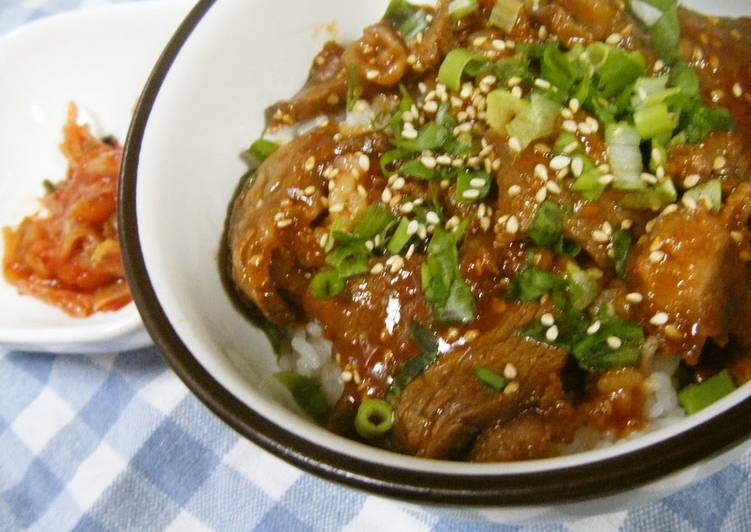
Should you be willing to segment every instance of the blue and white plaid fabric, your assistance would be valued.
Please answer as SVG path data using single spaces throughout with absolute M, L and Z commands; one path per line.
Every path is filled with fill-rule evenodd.
M 195 399 L 168 368 L 154 349 L 92 357 L 19 353 L 0 353 L 0 530 L 15 530 L 237 530 L 460 531 L 507 530 L 596 531 L 619 530 L 751 530 L 751 455 L 703 482 L 667 498 L 626 511 L 565 523 L 517 527 L 494 522 L 487 513 L 472 511 L 438 511 L 379 498 L 326 482 L 297 470 L 237 436 Z M 45 0 L 0 0 L 0 34 L 25 22 L 57 12 L 117 1 Z

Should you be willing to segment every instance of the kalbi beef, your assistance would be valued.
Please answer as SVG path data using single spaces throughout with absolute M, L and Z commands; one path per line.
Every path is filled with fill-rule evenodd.
M 287 125 L 314 118 L 322 114 L 333 113 L 341 109 L 345 104 L 347 92 L 347 79 L 346 70 L 342 57 L 344 50 L 341 46 L 333 42 L 328 42 L 323 48 L 314 61 L 310 73 L 308 81 L 301 91 L 293 99 L 286 101 L 281 101 L 268 108 L 266 112 L 266 120 L 269 125 Z
M 677 187 L 682 189 L 686 177 L 693 175 L 699 175 L 699 184 L 719 177 L 723 180 L 723 188 L 728 191 L 738 184 L 740 180 L 748 179 L 751 169 L 751 155 L 748 151 L 749 147 L 742 144 L 741 139 L 737 134 L 724 132 L 716 132 L 707 136 L 700 144 L 681 144 L 674 147 L 670 150 L 665 167 L 667 175 L 672 176 Z M 722 168 L 714 169 L 715 160 L 719 157 L 723 157 L 726 161 Z
M 322 227 L 317 233 L 316 225 L 328 221 L 324 199 L 326 195 L 326 180 L 320 176 L 321 168 L 328 164 L 345 167 L 349 156 L 359 151 L 381 153 L 383 139 L 380 134 L 361 135 L 334 141 L 335 127 L 319 127 L 283 146 L 271 155 L 259 168 L 253 182 L 240 193 L 233 206 L 228 233 L 228 242 L 231 255 L 231 275 L 238 289 L 259 307 L 267 318 L 280 325 L 285 325 L 299 317 L 296 309 L 290 306 L 288 294 L 298 296 L 309 281 L 305 272 L 323 266 L 323 251 L 318 243 L 318 237 L 325 232 Z M 359 202 L 346 202 L 347 209 L 354 208 Z M 367 183 L 369 176 L 358 174 L 358 178 Z M 313 168 L 305 168 L 310 159 L 316 163 Z M 306 188 L 313 186 L 313 194 L 307 194 Z M 356 187 L 350 187 L 352 195 L 357 195 Z
M 494 425 L 479 435 L 472 448 L 469 459 L 476 462 L 504 462 L 541 458 L 556 454 L 556 444 L 572 442 L 575 431 L 582 425 L 582 418 L 565 396 L 560 378 L 551 374 L 543 395 L 534 407 L 507 422 Z
M 518 328 L 536 317 L 537 309 L 531 305 L 515 307 L 502 317 L 502 323 L 494 329 L 482 335 L 467 347 L 445 355 L 419 377 L 409 384 L 395 405 L 396 420 L 393 432 L 394 445 L 402 451 L 424 457 L 443 459 L 459 459 L 464 458 L 478 434 L 487 428 L 510 419 L 531 406 L 543 395 L 551 374 L 559 373 L 566 360 L 566 354 L 559 349 L 527 340 L 518 335 Z M 481 382 L 475 374 L 476 367 L 484 366 L 501 375 L 509 362 L 517 368 L 519 389 L 513 393 L 498 393 Z
M 701 208 L 693 210 L 685 209 L 657 218 L 651 232 L 643 237 L 633 249 L 629 269 L 629 283 L 646 297 L 642 307 L 646 321 L 657 312 L 667 312 L 669 323 L 679 332 L 670 339 L 690 364 L 696 362 L 707 339 L 711 338 L 720 345 L 727 344 L 731 319 L 737 310 L 738 297 L 744 293 L 739 288 L 745 285 L 745 266 L 739 256 L 739 248 L 720 216 Z
M 413 51 L 416 59 L 413 66 L 414 71 L 418 73 L 422 73 L 435 68 L 439 65 L 443 57 L 451 48 L 451 44 L 453 39 L 452 28 L 453 19 L 449 12 L 450 0 L 440 0 L 437 4 L 433 20 L 430 27 L 425 33 L 421 41 L 417 43 Z

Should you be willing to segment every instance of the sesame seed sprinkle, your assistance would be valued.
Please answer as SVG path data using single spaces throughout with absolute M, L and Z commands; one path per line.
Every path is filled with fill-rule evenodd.
M 663 312 L 658 312 L 654 314 L 650 320 L 650 324 L 657 326 L 662 326 L 668 323 L 669 317 L 667 313 Z
M 713 169 L 717 171 L 721 170 L 726 166 L 727 162 L 726 158 L 723 156 L 718 156 L 714 159 L 713 164 Z
M 372 80 L 376 79 L 379 75 L 379 71 L 374 69 L 371 69 L 366 72 L 366 77 L 368 80 Z
M 733 85 L 732 90 L 733 94 L 736 98 L 740 98 L 743 94 L 743 90 L 742 86 L 738 83 L 737 82 Z
M 508 188 L 508 195 L 512 197 L 516 196 L 520 194 L 522 190 L 520 186 L 518 185 L 513 185 Z
M 518 371 L 516 367 L 511 363 L 507 363 L 504 369 L 503 374 L 505 378 L 510 379 L 508 380 L 515 379 L 518 375 Z
M 637 292 L 633 292 L 626 295 L 626 300 L 631 303 L 641 303 L 643 300 L 643 295 Z
M 515 215 L 511 215 L 506 223 L 506 231 L 510 234 L 516 234 L 520 227 L 519 220 Z
M 554 342 L 558 338 L 559 332 L 557 325 L 553 325 L 547 329 L 545 335 L 546 339 L 550 342 Z
M 475 199 L 479 198 L 481 192 L 477 189 L 471 189 L 473 188 L 465 190 L 462 194 L 462 197 L 466 199 Z
M 607 345 L 612 349 L 615 350 L 622 348 L 623 342 L 619 337 L 613 336 L 609 336 L 606 340 Z
M 691 174 L 684 179 L 683 183 L 685 188 L 691 188 L 695 186 L 700 182 L 701 178 L 702 177 L 698 174 Z
M 601 326 L 601 321 L 597 320 L 590 325 L 587 330 L 587 334 L 592 335 L 598 332 Z
M 540 320 L 541 324 L 547 327 L 549 327 L 555 324 L 555 320 L 553 315 L 550 313 L 546 313 L 541 316 Z
M 558 155 L 551 160 L 549 165 L 551 169 L 556 171 L 561 170 L 567 167 L 572 163 L 571 158 L 565 155 Z
M 511 136 L 508 141 L 508 145 L 512 151 L 518 153 L 522 151 L 522 148 L 520 140 L 517 137 Z
M 666 259 L 666 253 L 663 251 L 659 250 L 655 250 L 650 253 L 649 258 L 650 262 L 655 263 L 659 263 Z

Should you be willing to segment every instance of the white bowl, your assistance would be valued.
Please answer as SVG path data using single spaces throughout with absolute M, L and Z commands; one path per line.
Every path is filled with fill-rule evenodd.
M 692 469 L 665 479 L 660 484 L 590 503 L 558 508 L 568 513 L 601 511 L 604 502 L 611 510 L 638 499 L 666 493 L 715 470 L 736 455 L 725 452 L 741 444 L 751 431 L 751 385 L 671 427 L 600 450 L 553 459 L 506 464 L 472 464 L 419 459 L 372 448 L 327 432 L 294 413 L 282 388 L 273 385 L 270 376 L 278 367 L 268 340 L 237 311 L 222 285 L 216 258 L 229 202 L 245 167 L 237 154 L 264 129 L 263 110 L 280 97 L 293 94 L 305 81 L 310 60 L 329 35 L 324 29 L 333 21 L 337 38 L 346 41 L 358 36 L 363 27 L 381 16 L 386 2 L 317 1 L 203 0 L 196 6 L 166 50 L 147 87 L 130 131 L 121 183 L 122 224 L 126 264 L 137 304 L 152 335 L 174 369 L 200 399 L 236 430 L 262 446 L 307 470 L 357 487 L 404 499 L 442 503 L 515 506 L 503 515 L 521 518 L 548 512 L 543 508 L 518 510 L 523 505 L 567 502 L 625 491 L 693 465 Z M 725 13 L 749 13 L 746 2 L 724 2 Z M 717 13 L 719 4 L 693 2 Z M 701 462 L 724 452 L 720 459 Z
M 123 143 L 141 89 L 161 50 L 189 8 L 185 1 L 177 2 L 145 2 L 89 9 L 51 17 L 18 29 L 0 40 L 0 117 L 0 227 L 15 225 L 38 208 L 37 198 L 43 195 L 42 179 L 59 180 L 65 176 L 67 164 L 58 147 L 62 140 L 62 127 L 66 119 L 68 102 L 74 100 L 79 104 L 81 118 L 93 122 L 99 134 L 112 134 Z M 74 319 L 58 309 L 29 296 L 21 296 L 14 287 L 0 280 L 0 343 L 4 348 L 73 353 L 97 353 L 142 347 L 151 343 L 133 303 L 113 313 L 101 313 L 85 319 Z

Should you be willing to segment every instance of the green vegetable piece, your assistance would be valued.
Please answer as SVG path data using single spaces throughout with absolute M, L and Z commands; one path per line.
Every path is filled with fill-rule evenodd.
M 355 227 L 354 233 L 357 238 L 363 240 L 368 240 L 379 234 L 390 224 L 396 219 L 381 203 L 373 203 L 368 208 L 359 218 Z
M 696 186 L 688 190 L 684 194 L 684 198 L 691 198 L 699 204 L 705 204 L 712 212 L 719 212 L 722 206 L 722 190 L 721 181 L 717 179 L 712 180 Z
M 477 0 L 452 0 L 449 6 L 449 12 L 455 20 L 460 20 L 470 14 L 475 12 L 479 7 Z
M 612 241 L 613 245 L 615 270 L 617 275 L 620 279 L 625 279 L 626 275 L 626 269 L 630 248 L 633 241 L 633 236 L 628 230 L 622 229 L 618 229 L 613 234 Z
M 318 382 L 308 377 L 303 376 L 291 371 L 277 372 L 274 377 L 289 390 L 297 405 L 317 423 L 323 426 L 328 419 L 330 412 L 330 408 Z
M 611 306 L 606 306 L 598 314 L 597 318 L 601 324 L 599 330 L 593 334 L 579 334 L 571 351 L 572 356 L 576 359 L 578 364 L 585 370 L 601 372 L 620 367 L 625 367 L 638 365 L 642 357 L 641 346 L 644 340 L 644 333 L 642 327 L 637 323 L 624 320 L 616 315 Z M 607 341 L 613 336 L 620 340 L 621 346 L 615 350 Z
M 641 137 L 645 139 L 651 139 L 659 135 L 672 132 L 678 124 L 678 120 L 677 116 L 669 111 L 666 104 L 660 103 L 641 108 L 634 113 L 634 123 Z
M 514 97 L 510 92 L 502 89 L 497 89 L 488 94 L 486 101 L 487 105 L 486 120 L 490 127 L 497 132 L 501 134 L 506 134 L 506 127 L 516 116 L 530 112 L 531 105 L 528 101 Z
M 420 33 L 424 32 L 429 26 L 427 19 L 427 13 L 423 10 L 415 6 L 406 0 L 391 0 L 384 17 L 402 36 L 406 40 L 410 40 L 416 37 Z
M 643 169 L 642 155 L 640 150 L 641 136 L 635 128 L 624 122 L 613 124 L 606 126 L 606 140 L 608 156 L 611 169 L 615 179 L 613 187 L 618 190 L 641 190 L 647 187 L 640 177 Z
M 672 86 L 680 89 L 681 93 L 689 97 L 700 97 L 700 81 L 697 74 L 692 67 L 685 62 L 681 61 L 674 64 L 671 71 L 670 78 L 670 82 Z
M 483 366 L 475 368 L 475 375 L 481 382 L 496 392 L 500 392 L 504 390 L 510 382 L 507 379 L 497 374 L 488 368 Z
M 518 0 L 498 0 L 491 13 L 489 19 L 489 24 L 500 28 L 508 33 L 512 30 L 516 23 L 520 12 L 524 5 L 522 1 Z
M 558 290 L 562 290 L 566 288 L 566 282 L 555 274 L 527 265 L 520 270 L 517 276 L 514 280 L 508 296 L 519 299 L 526 304 L 537 300 L 544 295 L 552 291 Z
M 397 169 L 392 168 L 393 163 L 402 160 L 407 154 L 401 150 L 395 149 L 397 150 L 391 150 L 386 152 L 380 157 L 379 161 L 380 167 L 384 176 L 389 177 L 394 174 L 397 173 Z
M 403 164 L 399 171 L 400 174 L 405 177 L 411 177 L 426 180 L 432 180 L 436 174 L 435 170 L 427 168 L 419 159 L 414 159 Z
M 630 193 L 624 196 L 619 202 L 622 206 L 632 209 L 639 210 L 650 210 L 656 213 L 667 205 L 676 201 L 677 195 L 674 185 L 671 179 L 667 178 L 662 180 L 656 185 L 646 190 Z
M 524 149 L 533 141 L 539 138 L 547 136 L 553 133 L 555 125 L 559 116 L 561 107 L 559 103 L 553 101 L 543 95 L 534 93 L 531 97 L 531 103 L 528 112 L 517 115 L 506 127 L 506 131 L 510 137 L 516 137 L 520 142 L 522 149 Z
M 251 156 L 256 159 L 259 163 L 264 161 L 267 158 L 275 151 L 279 148 L 279 144 L 263 139 L 259 139 L 252 143 L 247 152 Z
M 46 194 L 50 194 L 54 193 L 56 189 L 56 185 L 46 178 L 42 183 Z
M 486 59 L 465 49 L 458 48 L 449 52 L 446 56 L 439 70 L 438 77 L 438 81 L 454 92 L 459 92 L 461 88 L 462 75 L 472 62 L 488 63 Z
M 681 33 L 680 23 L 678 15 L 677 6 L 673 5 L 663 11 L 663 15 L 655 24 L 651 29 L 652 45 L 659 57 L 665 61 L 672 63 L 677 56 L 677 47 L 680 39 Z
M 369 271 L 368 263 L 370 252 L 362 241 L 356 240 L 336 248 L 326 259 L 326 262 L 334 268 L 341 279 L 346 279 Z
M 386 395 L 386 399 L 391 402 L 403 392 L 404 388 L 418 376 L 435 361 L 438 355 L 439 343 L 433 332 L 415 321 L 412 321 L 410 325 L 410 338 L 421 348 L 421 354 L 406 361 L 402 367 L 393 378 L 392 383 Z
M 725 370 L 699 384 L 690 385 L 682 389 L 678 394 L 678 399 L 679 403 L 686 413 L 690 415 L 700 411 L 733 392 L 737 388 L 729 371 Z
M 710 133 L 714 131 L 731 131 L 735 128 L 735 124 L 727 108 L 706 108 L 697 100 L 693 106 L 685 111 L 681 126 L 685 125 L 684 133 L 688 142 L 694 144 L 699 142 Z
M 536 244 L 540 246 L 551 248 L 555 247 L 560 240 L 563 227 L 563 212 L 559 204 L 550 200 L 546 200 L 539 205 L 532 224 L 528 233 L 529 238 Z
M 568 94 L 580 74 L 574 63 L 571 62 L 566 54 L 560 50 L 557 45 L 547 46 L 543 54 L 541 65 L 541 77 L 557 87 L 564 96 Z
M 428 246 L 426 262 L 422 265 L 422 287 L 426 300 L 432 307 L 435 319 L 441 323 L 460 323 L 465 324 L 474 320 L 476 312 L 474 298 L 468 285 L 460 274 L 457 243 L 463 231 L 450 233 L 439 227 L 435 232 Z
M 584 310 L 593 302 L 599 293 L 599 286 L 596 280 L 590 274 L 583 270 L 574 262 L 568 262 L 566 270 L 566 279 L 568 282 L 568 287 L 571 303 L 576 310 Z
M 606 187 L 599 181 L 603 174 L 601 171 L 596 168 L 590 168 L 582 173 L 580 177 L 576 179 L 571 188 L 586 200 L 593 201 L 599 199 Z
M 394 413 L 391 404 L 386 401 L 378 399 L 366 399 L 360 404 L 354 421 L 354 425 L 357 432 L 362 438 L 368 440 L 376 438 L 385 434 L 392 429 L 394 421 Z
M 645 60 L 643 56 L 638 52 L 632 52 L 628 53 L 619 49 L 612 49 L 608 55 L 604 63 L 598 70 L 599 78 L 598 87 L 603 97 L 607 99 L 611 98 L 621 93 L 646 73 Z
M 430 122 L 419 130 L 417 138 L 413 139 L 406 139 L 401 137 L 393 139 L 393 144 L 403 152 L 410 153 L 422 152 L 426 150 L 434 150 L 443 146 L 451 136 L 451 132 L 446 128 L 437 124 L 436 122 Z
M 394 233 L 388 243 L 387 248 L 388 252 L 393 255 L 398 254 L 403 250 L 412 238 L 408 233 L 407 229 L 410 222 L 407 218 L 401 218 Z
M 351 112 L 353 110 L 356 103 L 362 95 L 363 91 L 359 78 L 359 72 L 357 66 L 353 64 L 347 66 L 348 74 L 347 106 L 347 110 Z
M 464 170 L 458 174 L 457 183 L 455 194 L 455 198 L 458 203 L 463 203 L 474 202 L 485 198 L 491 190 L 492 179 L 488 174 L 483 171 Z
M 337 271 L 333 270 L 326 270 L 316 274 L 311 281 L 309 286 L 309 290 L 312 296 L 317 299 L 331 299 L 339 295 L 344 291 L 346 284 L 345 279 L 341 278 Z

